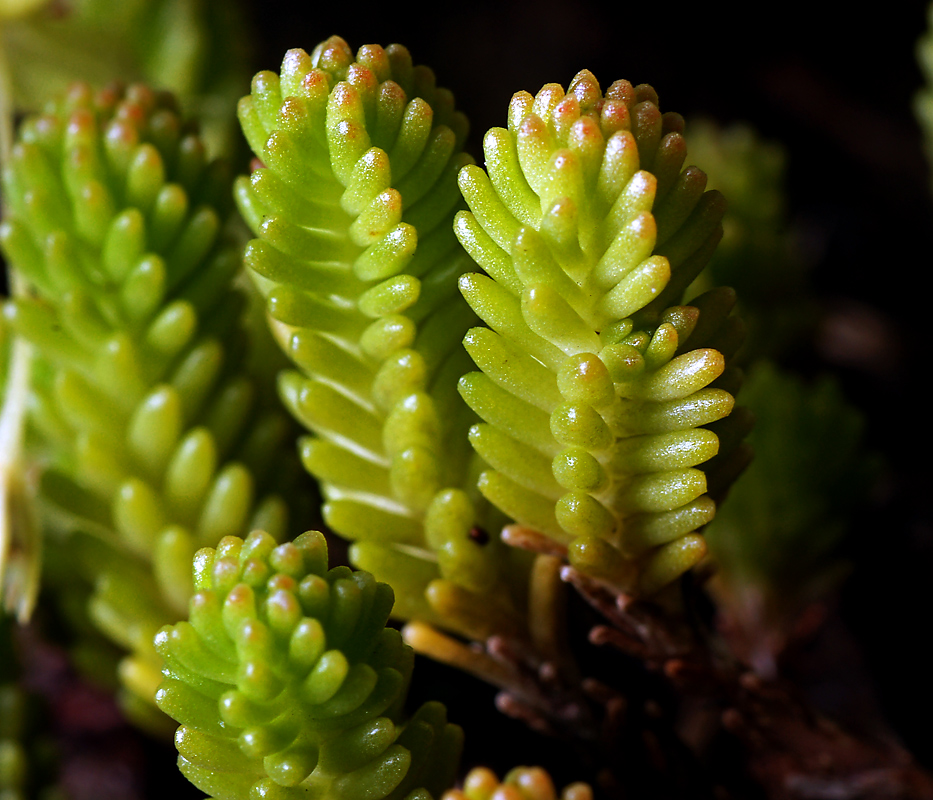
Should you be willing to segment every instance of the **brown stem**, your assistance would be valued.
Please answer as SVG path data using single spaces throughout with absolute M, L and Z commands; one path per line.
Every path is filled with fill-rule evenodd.
M 698 747 L 714 738 L 717 730 L 727 732 L 740 743 L 745 753 L 747 774 L 762 788 L 769 800 L 933 800 L 933 778 L 916 764 L 908 752 L 893 741 L 879 741 L 847 731 L 813 708 L 788 681 L 778 678 L 765 680 L 738 662 L 720 640 L 689 629 L 681 618 L 665 614 L 660 607 L 620 595 L 614 596 L 611 588 L 566 566 L 561 573 L 608 622 L 593 628 L 589 639 L 596 644 L 608 644 L 665 676 L 678 693 L 687 718 L 681 719 L 680 730 L 694 733 L 684 738 Z

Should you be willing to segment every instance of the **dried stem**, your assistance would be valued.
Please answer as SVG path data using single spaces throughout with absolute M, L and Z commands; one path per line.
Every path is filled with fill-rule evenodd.
M 608 624 L 594 626 L 589 637 L 594 644 L 609 644 L 665 676 L 681 696 L 682 713 L 707 716 L 705 721 L 682 719 L 679 728 L 696 730 L 709 725 L 710 710 L 716 711 L 713 726 L 734 736 L 745 748 L 748 773 L 772 800 L 932 800 L 933 778 L 919 767 L 905 750 L 892 741 L 876 741 L 847 732 L 810 706 L 790 683 L 781 679 L 765 680 L 738 662 L 720 640 L 691 631 L 680 617 L 665 614 L 660 607 L 613 593 L 609 587 L 566 566 L 560 571 L 564 580 L 573 584 L 584 598 L 605 617 Z M 708 730 L 703 736 L 685 738 L 707 742 L 713 736 Z

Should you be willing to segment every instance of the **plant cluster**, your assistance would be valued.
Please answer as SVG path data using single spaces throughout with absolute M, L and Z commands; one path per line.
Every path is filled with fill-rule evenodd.
M 750 345 L 733 290 L 715 284 L 750 253 L 778 267 L 793 248 L 780 230 L 781 203 L 741 202 L 733 213 L 687 156 L 688 127 L 680 114 L 662 111 L 654 88 L 618 80 L 603 88 L 591 72 L 513 96 L 503 126 L 485 133 L 482 168 L 464 150 L 469 125 L 448 91 L 400 45 L 351 47 L 339 37 L 286 53 L 279 73 L 260 71 L 235 110 L 253 162 L 238 179 L 211 152 L 230 141 L 216 105 L 240 75 L 236 62 L 211 73 L 217 47 L 213 6 L 138 2 L 109 22 L 92 1 L 78 6 L 65 31 L 79 42 L 89 29 L 140 38 L 137 71 L 153 83 L 174 86 L 189 108 L 214 109 L 208 145 L 169 93 L 144 85 L 75 83 L 54 98 L 37 97 L 19 72 L 1 106 L 29 111 L 3 149 L 1 246 L 12 276 L 1 324 L 0 583 L 7 609 L 26 622 L 39 599 L 50 630 L 63 627 L 74 665 L 115 690 L 128 717 L 155 736 L 173 735 L 182 774 L 215 798 L 339 798 L 346 800 L 557 800 L 554 781 L 544 768 L 514 767 L 503 779 L 479 766 L 458 783 L 463 732 L 435 698 L 414 710 L 405 705 L 417 652 L 497 686 L 497 707 L 582 754 L 561 800 L 639 792 L 663 775 L 663 795 L 679 796 L 678 776 L 697 775 L 697 792 L 735 792 L 710 741 L 727 735 L 748 753 L 747 777 L 775 798 L 765 720 L 788 741 L 787 769 L 812 777 L 810 742 L 841 758 L 830 779 L 843 781 L 900 752 L 831 730 L 776 674 L 781 648 L 711 630 L 696 585 L 718 563 L 711 594 L 725 619 L 756 591 L 769 612 L 746 622 L 786 632 L 839 571 L 834 552 L 850 490 L 872 474 L 858 450 L 858 419 L 833 387 L 806 388 L 768 365 L 753 372 L 748 400 L 762 420 L 760 469 L 748 475 L 750 414 L 735 403 L 746 363 L 784 341 L 749 292 Z M 21 719 L 13 653 L 0 666 L 0 793 L 18 798 L 39 794 Z M 776 183 L 773 150 L 706 129 L 707 152 L 741 153 L 752 181 Z M 30 3 L 0 10 L 12 18 L 8 50 L 50 25 Z M 593 667 L 593 644 L 621 652 L 619 669 Z M 709 732 L 677 739 L 675 715 Z M 889 780 L 926 780 L 908 759 Z M 188 58 L 166 67 L 175 39 Z M 655 711 L 625 715 L 629 697 Z M 805 425 L 806 447 L 783 434 Z M 726 254 L 713 258 L 726 229 Z

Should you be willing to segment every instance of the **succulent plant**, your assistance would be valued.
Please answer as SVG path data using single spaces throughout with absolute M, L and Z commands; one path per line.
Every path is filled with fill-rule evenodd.
M 204 548 L 195 557 L 196 592 L 191 601 L 190 621 L 162 628 L 155 643 L 166 662 L 166 679 L 158 693 L 158 706 L 182 723 L 176 735 L 180 769 L 195 785 L 219 799 L 344 797 L 348 800 L 421 800 L 440 793 L 453 782 L 462 738 L 461 729 L 448 723 L 440 703 L 426 703 L 403 725 L 399 719 L 414 656 L 395 629 L 385 627 L 393 602 L 393 591 L 367 573 L 340 566 L 327 570 L 327 546 L 321 533 L 309 532 L 282 546 L 266 533 L 255 531 L 244 540 L 225 536 L 216 549 Z
M 131 654 L 121 665 L 121 677 L 137 698 L 151 704 L 161 664 L 151 644 L 155 631 L 184 612 L 191 592 L 190 558 L 198 547 L 260 524 L 282 537 L 288 508 L 273 486 L 287 475 L 289 424 L 248 371 L 241 318 L 245 303 L 232 286 L 240 265 L 235 246 L 223 231 L 229 186 L 223 163 L 207 161 L 201 141 L 180 117 L 171 98 L 141 86 L 97 91 L 77 83 L 62 101 L 23 123 L 3 176 L 5 218 L 0 228 L 0 246 L 26 288 L 4 304 L 3 312 L 9 332 L 33 352 L 24 383 L 29 425 L 25 448 L 28 473 L 39 472 L 38 498 L 54 528 L 71 532 L 57 541 L 58 555 L 94 587 L 88 611 L 103 632 Z M 4 518 L 4 531 L 14 536 L 21 527 L 16 514 Z
M 687 160 L 684 119 L 661 111 L 655 89 L 616 80 L 604 90 L 590 72 L 513 97 L 505 125 L 485 134 L 482 167 L 462 151 L 468 125 L 447 91 L 399 45 L 351 47 L 340 37 L 287 53 L 279 72 L 260 71 L 237 111 L 252 154 L 251 175 L 233 181 L 177 107 L 229 121 L 243 61 L 236 4 L 209 0 L 0 1 L 0 245 L 11 272 L 0 325 L 0 588 L 6 609 L 37 624 L 15 642 L 38 651 L 60 636 L 83 674 L 118 690 L 134 723 L 175 735 L 181 770 L 198 789 L 217 798 L 340 798 L 352 800 L 592 800 L 586 783 L 558 790 L 544 768 L 476 769 L 454 790 L 462 733 L 434 697 L 459 693 L 450 665 L 496 686 L 495 707 L 538 733 L 561 735 L 566 764 L 609 795 L 757 792 L 774 799 L 792 790 L 843 797 L 854 791 L 926 798 L 931 781 L 891 739 L 843 732 L 783 679 L 774 634 L 823 617 L 794 614 L 835 584 L 842 509 L 866 486 L 867 465 L 857 451 L 859 420 L 829 383 L 808 388 L 771 370 L 750 368 L 747 401 L 759 415 L 760 464 L 731 488 L 749 460 L 750 412 L 734 404 L 748 357 L 782 348 L 809 322 L 802 254 L 784 228 L 780 158 L 752 134 L 690 128 L 691 160 L 710 165 L 711 181 Z M 0 796 L 34 795 L 44 771 L 23 728 L 8 628 L 0 624 Z M 180 101 L 141 85 L 92 89 L 82 83 L 48 104 L 48 92 L 63 78 L 112 72 L 115 63 L 128 81 L 144 76 L 181 91 Z M 418 691 L 428 701 L 413 713 L 404 706 L 414 660 L 412 649 L 441 663 Z M 318 483 L 323 505 L 289 531 L 296 507 L 316 500 L 301 464 Z M 232 195 L 254 239 L 241 248 L 242 225 L 226 216 Z M 511 749 L 498 726 L 479 745 Z M 708 533 L 712 557 L 691 581 L 678 579 L 705 558 Z M 751 316 L 749 346 L 737 355 L 745 330 L 736 310 Z M 713 185 L 737 199 L 729 217 Z M 718 283 L 737 275 L 743 300 Z M 925 96 L 917 113 L 933 119 Z
M 355 56 L 343 40 L 333 36 L 309 54 L 293 49 L 284 58 L 281 75 L 261 71 L 238 109 L 244 132 L 261 165 L 237 183 L 238 206 L 257 238 L 248 244 L 244 260 L 266 301 L 273 330 L 297 370 L 284 373 L 278 382 L 283 401 L 313 435 L 300 441 L 302 461 L 323 486 L 325 522 L 338 534 L 355 541 L 350 553 L 354 563 L 391 582 L 398 596 L 397 615 L 430 620 L 478 638 L 489 630 L 515 629 L 514 590 L 503 579 L 511 558 L 496 537 L 476 533 L 484 524 L 466 432 L 473 418 L 454 387 L 469 362 L 458 342 L 476 318 L 457 294 L 457 278 L 475 267 L 459 246 L 450 226 L 460 201 L 455 174 L 470 159 L 460 151 L 467 123 L 426 67 L 413 67 L 408 51 L 399 46 L 363 46 Z
M 585 783 L 574 783 L 567 786 L 558 795 L 551 777 L 542 767 L 517 767 L 509 771 L 501 782 L 492 770 L 482 767 L 478 767 L 471 770 L 464 779 L 462 788 L 450 790 L 443 795 L 441 800 L 512 800 L 572 800 L 592 800 L 593 794 L 592 789 Z
M 459 240 L 488 274 L 466 274 L 459 283 L 465 298 L 489 327 L 470 329 L 464 344 L 481 371 L 463 377 L 459 391 L 485 422 L 470 429 L 471 442 L 491 467 L 478 480 L 482 493 L 511 517 L 566 547 L 572 564 L 638 594 L 653 594 L 699 561 L 707 550 L 698 530 L 716 513 L 701 465 L 719 453 L 720 439 L 708 426 L 730 415 L 737 380 L 725 367 L 740 339 L 740 326 L 728 314 L 734 301 L 728 291 L 714 290 L 682 306 L 683 292 L 706 264 L 721 235 L 722 197 L 705 189 L 706 177 L 695 167 L 682 168 L 686 154 L 681 116 L 661 113 L 654 89 L 618 80 L 603 94 L 591 72 L 577 74 L 567 91 L 554 83 L 544 86 L 535 97 L 521 91 L 510 101 L 508 129 L 494 128 L 485 137 L 486 172 L 473 165 L 460 172 L 460 186 L 471 210 L 456 217 Z

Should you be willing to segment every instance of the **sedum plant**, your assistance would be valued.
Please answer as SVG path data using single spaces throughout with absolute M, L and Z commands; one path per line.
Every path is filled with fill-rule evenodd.
M 399 587 L 401 617 L 440 625 L 478 641 L 506 633 L 555 652 L 560 633 L 544 636 L 524 617 L 525 589 L 557 578 L 553 552 L 539 566 L 488 534 L 509 517 L 571 548 L 573 563 L 629 592 L 653 594 L 703 555 L 702 539 L 692 532 L 713 515 L 704 473 L 691 468 L 717 453 L 717 436 L 697 426 L 725 417 L 733 405 L 729 392 L 705 388 L 724 372 L 723 354 L 705 345 L 728 337 L 729 296 L 712 293 L 692 306 L 672 306 L 715 246 L 721 204 L 695 169 L 678 175 L 684 153 L 680 134 L 665 136 L 653 91 L 617 82 L 604 99 L 589 73 L 578 76 L 565 103 L 555 86 L 512 102 L 513 125 L 532 132 L 520 141 L 558 169 L 555 176 L 508 174 L 516 191 L 539 194 L 537 217 L 508 191 L 504 169 L 523 168 L 512 144 L 494 131 L 486 139 L 491 182 L 460 151 L 467 126 L 429 70 L 413 66 L 405 48 L 365 46 L 355 56 L 343 40 L 332 37 L 311 53 L 289 51 L 280 75 L 259 72 L 239 108 L 241 124 L 259 163 L 236 187 L 237 204 L 256 236 L 242 258 L 265 300 L 273 334 L 298 368 L 279 377 L 279 395 L 313 435 L 300 443 L 301 460 L 321 484 L 327 525 L 355 542 L 350 557 Z M 268 423 L 254 423 L 253 391 L 221 347 L 239 322 L 224 293 L 237 266 L 220 234 L 222 183 L 163 98 L 140 87 L 97 93 L 78 86 L 57 109 L 26 123 L 5 176 L 9 207 L 1 241 L 29 287 L 5 308 L 9 329 L 35 349 L 30 378 L 32 456 L 44 471 L 39 496 L 73 532 L 66 541 L 92 586 L 88 613 L 100 629 L 132 654 L 119 667 L 123 680 L 144 703 L 155 695 L 153 628 L 182 614 L 194 588 L 193 622 L 163 629 L 155 641 L 167 667 L 158 705 L 184 723 L 177 736 L 183 773 L 220 798 L 284 792 L 362 796 L 337 772 L 359 773 L 401 798 L 418 787 L 404 743 L 446 725 L 430 705 L 398 739 L 390 725 L 368 759 L 332 756 L 332 737 L 374 737 L 359 730 L 395 702 L 408 670 L 338 624 L 361 601 L 383 625 L 392 605 L 370 577 L 354 578 L 367 599 L 317 610 L 334 621 L 311 645 L 277 616 L 283 586 L 305 568 L 322 578 L 317 538 L 273 550 L 285 524 L 282 502 L 272 499 L 253 509 L 253 475 L 266 473 L 274 448 Z M 198 555 L 193 587 L 184 570 L 195 548 L 265 522 L 275 535 L 221 540 L 220 556 Z M 544 117 L 586 150 L 585 176 L 573 148 L 551 155 Z M 542 421 L 523 403 L 537 380 L 552 436 L 530 452 Z M 653 209 L 657 178 L 639 165 L 659 172 L 669 204 Z M 673 244 L 657 254 L 654 210 Z M 202 619 L 203 603 L 246 617 Z M 495 196 L 496 186 L 527 225 L 521 227 Z M 480 277 L 454 233 L 494 279 Z M 275 598 L 253 613 L 260 584 Z M 583 201 L 601 175 L 601 204 Z M 548 457 L 546 485 L 528 483 Z M 487 373 L 467 376 L 468 353 Z M 457 175 L 474 215 L 463 214 Z M 332 578 L 350 592 L 345 567 Z M 494 242 L 519 255 L 512 266 Z M 272 642 L 291 637 L 287 657 Z M 496 330 L 476 328 L 477 313 Z M 543 325 L 556 334 L 538 343 Z
M 0 106 L 7 102 L 18 111 L 34 113 L 64 92 L 77 79 L 101 86 L 117 78 L 172 90 L 188 113 L 196 113 L 210 151 L 227 153 L 235 147 L 235 104 L 249 75 L 247 30 L 239 4 L 207 0 L 131 0 L 115 4 L 107 0 L 69 0 L 68 4 L 48 0 L 6 0 L 0 4 L 0 71 L 5 92 L 0 93 Z
M 476 768 L 470 771 L 464 779 L 462 788 L 450 790 L 442 796 L 442 800 L 532 800 L 592 800 L 592 790 L 588 785 L 580 783 L 571 784 L 564 788 L 559 795 L 549 774 L 540 767 L 517 767 L 509 771 L 501 782 L 492 770 L 485 768 Z
M 400 706 L 412 670 L 413 654 L 395 629 L 385 627 L 394 599 L 390 587 L 343 565 L 327 570 L 327 546 L 321 533 L 310 532 L 279 546 L 266 532 L 254 531 L 246 540 L 226 536 L 215 549 L 200 550 L 194 559 L 196 592 L 191 600 L 190 621 L 163 628 L 156 637 L 157 648 L 166 661 L 166 679 L 159 690 L 157 704 L 182 723 L 175 737 L 181 771 L 197 786 L 220 800 L 252 797 L 420 800 L 438 794 L 452 783 L 462 739 L 461 729 L 448 723 L 440 703 L 425 703 L 404 726 L 399 723 Z
M 485 138 L 489 178 L 457 153 L 464 125 L 427 70 L 415 68 L 402 48 L 363 47 L 356 55 L 337 37 L 312 52 L 289 51 L 279 75 L 260 72 L 240 106 L 241 124 L 260 165 L 237 185 L 238 204 L 257 238 L 246 248 L 245 261 L 265 298 L 276 336 L 299 369 L 279 380 L 284 402 L 315 435 L 302 443 L 303 463 L 323 483 L 325 520 L 336 532 L 356 541 L 350 557 L 399 589 L 401 616 L 434 622 L 474 638 L 523 629 L 523 598 L 512 600 L 528 569 L 484 532 L 496 519 L 484 513 L 476 488 L 507 516 L 572 548 L 572 562 L 634 593 L 653 594 L 702 558 L 706 547 L 695 531 L 715 513 L 704 473 L 694 467 L 718 453 L 717 434 L 698 426 L 727 417 L 733 402 L 728 390 L 709 386 L 724 373 L 724 355 L 736 345 L 729 294 L 713 291 L 690 306 L 674 306 L 718 241 L 722 203 L 696 168 L 680 172 L 685 153 L 677 115 L 660 116 L 652 89 L 618 82 L 604 98 L 589 72 L 578 76 L 565 102 L 559 86 L 516 96 L 510 113 L 513 132 L 493 131 Z M 470 306 L 492 327 L 467 331 L 465 348 L 487 373 L 463 378 L 458 391 L 487 424 L 471 428 L 469 438 L 480 457 L 496 468 L 480 473 L 463 448 L 471 417 L 453 389 L 466 367 L 458 338 L 475 321 Z M 459 170 L 460 187 L 475 213 L 456 216 L 456 235 L 491 278 L 476 272 L 450 233 L 460 198 L 453 181 Z
M 159 660 L 151 644 L 156 630 L 184 613 L 192 588 L 189 563 L 197 547 L 261 525 L 281 537 L 288 513 L 272 484 L 286 474 L 276 462 L 286 453 L 288 422 L 263 400 L 265 392 L 242 365 L 247 346 L 240 319 L 246 303 L 231 287 L 239 267 L 237 252 L 223 230 L 228 188 L 222 163 L 208 161 L 199 139 L 181 120 L 171 99 L 141 86 L 96 91 L 79 83 L 58 103 L 24 121 L 2 178 L 6 213 L 0 232 L 3 252 L 28 288 L 4 304 L 5 326 L 30 348 L 26 460 L 42 477 L 36 489 L 51 526 L 64 534 L 56 539 L 56 558 L 69 561 L 68 579 L 75 570 L 90 586 L 87 613 L 110 640 L 129 653 L 118 669 L 135 702 L 151 703 L 159 678 Z M 17 515 L 3 519 L 3 537 L 27 536 Z
M 815 786 L 825 797 L 876 782 L 923 787 L 909 760 L 843 735 L 725 635 L 708 630 L 686 573 L 705 559 L 704 531 L 747 459 L 748 414 L 733 409 L 742 374 L 734 366 L 744 327 L 732 313 L 737 298 L 706 268 L 722 234 L 724 200 L 687 161 L 683 118 L 661 111 L 653 88 L 617 80 L 604 90 L 585 69 L 568 84 L 514 95 L 503 127 L 485 134 L 482 168 L 463 152 L 468 125 L 447 91 L 399 45 L 361 47 L 332 36 L 312 50 L 288 50 L 279 73 L 260 71 L 236 110 L 253 158 L 250 174 L 230 182 L 166 94 L 139 86 L 98 90 L 81 84 L 22 124 L 16 146 L 4 153 L 2 247 L 14 276 L 0 327 L 0 375 L 6 388 L 0 423 L 0 578 L 10 607 L 27 618 L 43 575 L 49 599 L 99 676 L 118 671 L 127 710 L 153 731 L 174 719 L 180 770 L 199 790 L 216 798 L 343 798 L 347 800 L 557 800 L 555 784 L 543 768 L 516 767 L 502 781 L 482 767 L 456 785 L 462 734 L 437 701 L 405 709 L 416 649 L 497 685 L 497 708 L 563 740 L 559 767 L 586 769 L 606 795 L 731 796 L 736 777 L 721 770 L 718 742 L 749 757 L 748 775 L 776 798 L 789 786 Z M 719 515 L 719 564 L 792 595 L 803 556 L 817 578 L 836 528 L 801 485 L 769 517 L 800 513 L 790 535 L 763 523 L 753 542 L 743 539 L 772 497 L 774 474 L 821 475 L 787 457 L 740 493 L 739 516 Z M 197 95 L 214 4 L 136 0 L 111 19 L 102 3 L 79 4 L 98 31 L 128 28 L 143 40 L 146 73 L 186 78 L 185 93 Z M 755 374 L 752 396 L 770 395 L 770 439 L 809 418 L 839 453 L 832 472 L 843 473 L 856 425 L 830 391 L 817 409 Z M 296 443 L 300 460 L 319 485 L 326 533 L 308 532 L 289 542 L 288 508 L 303 499 L 290 470 L 296 438 L 278 400 L 306 430 Z M 28 768 L 19 720 L 0 727 L 0 788 L 21 794 Z M 23 16 L 0 32 L 8 43 L 46 21 L 44 3 L 0 2 L 0 14 Z M 722 160 L 745 174 L 759 151 L 731 144 Z M 243 248 L 225 214 L 232 195 L 253 238 Z M 591 800 L 593 790 L 577 782 L 560 792 L 561 800 Z M 328 550 L 342 554 L 337 537 L 349 540 L 349 566 L 328 564 Z M 623 659 L 590 657 L 596 644 L 612 645 Z M 152 19 L 168 32 L 153 44 L 145 30 Z M 773 229 L 775 203 L 762 210 L 762 229 Z M 592 607 L 565 601 L 565 583 Z M 255 287 L 266 319 L 247 305 Z M 777 262 L 782 248 L 758 242 Z M 11 108 L 0 84 L 0 116 Z
M 434 621 L 480 639 L 487 630 L 515 629 L 512 588 L 502 580 L 511 559 L 499 542 L 476 530 L 488 518 L 476 504 L 475 478 L 466 432 L 473 417 L 456 392 L 456 381 L 468 365 L 459 341 L 475 317 L 456 292 L 456 278 L 473 267 L 455 239 L 450 222 L 460 202 L 455 175 L 470 159 L 460 151 L 467 126 L 447 90 L 437 89 L 430 69 L 414 67 L 405 48 L 365 46 L 354 57 L 346 42 L 334 36 L 311 52 L 289 50 L 279 75 L 261 71 L 238 109 L 244 133 L 260 163 L 250 177 L 238 180 L 236 194 L 242 214 L 258 238 L 248 244 L 243 258 L 265 299 L 274 333 L 297 369 L 281 375 L 280 394 L 294 415 L 315 434 L 300 443 L 303 464 L 322 483 L 324 519 L 335 532 L 354 541 L 350 558 L 392 584 L 399 596 L 398 615 Z
M 571 564 L 635 593 L 651 595 L 698 562 L 707 551 L 698 531 L 716 512 L 701 465 L 719 452 L 718 435 L 702 426 L 721 420 L 732 411 L 735 381 L 723 373 L 737 342 L 729 295 L 713 290 L 682 307 L 683 292 L 705 265 L 721 235 L 722 198 L 717 192 L 704 192 L 706 177 L 696 168 L 681 169 L 686 153 L 679 114 L 661 114 L 654 89 L 617 80 L 604 94 L 590 72 L 578 73 L 566 91 L 551 83 L 534 96 L 521 91 L 510 101 L 508 129 L 492 129 L 483 140 L 487 171 L 468 166 L 460 174 L 460 186 L 471 210 L 456 217 L 458 238 L 487 273 L 463 275 L 459 283 L 465 298 L 489 327 L 471 329 L 463 343 L 481 371 L 462 378 L 459 391 L 485 422 L 470 429 L 471 443 L 493 468 L 479 477 L 481 492 L 512 518 L 568 548 Z

